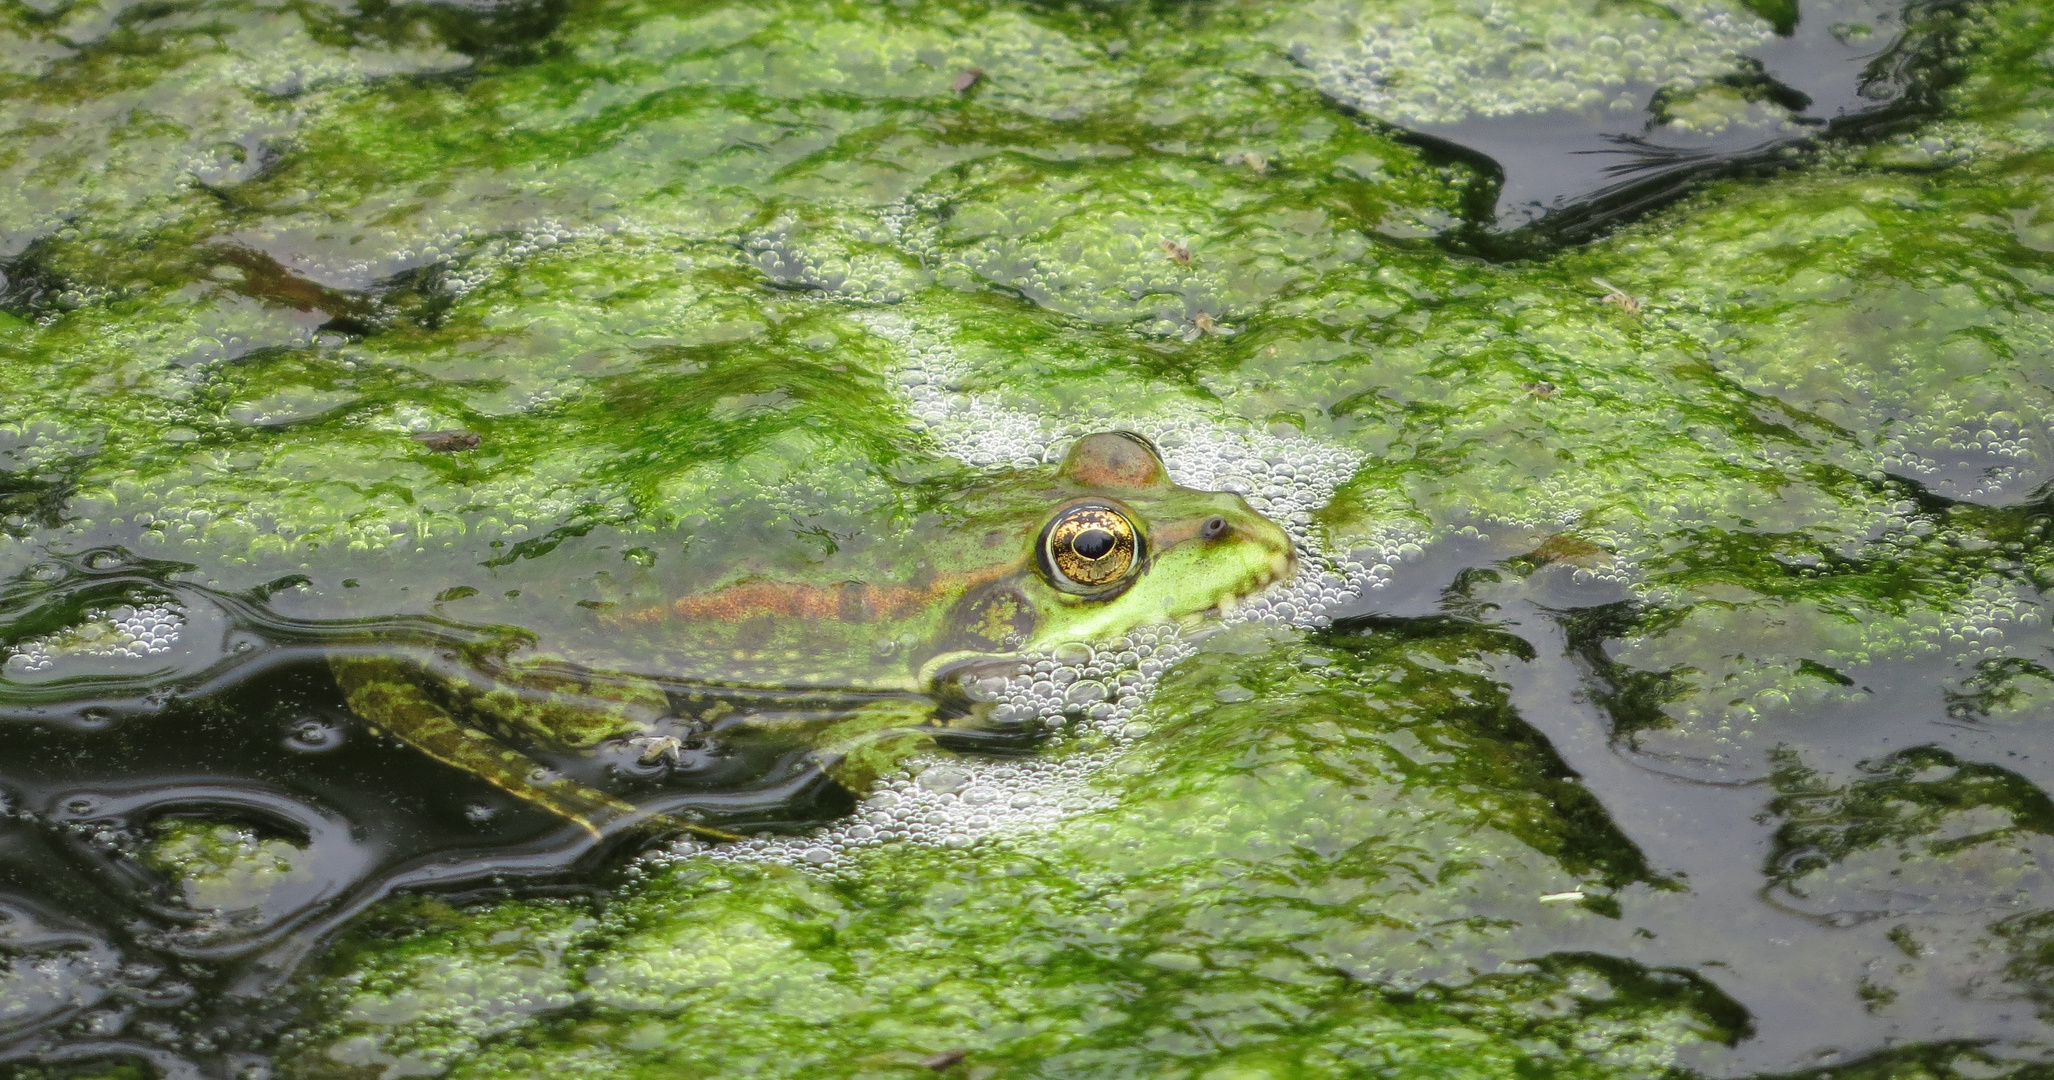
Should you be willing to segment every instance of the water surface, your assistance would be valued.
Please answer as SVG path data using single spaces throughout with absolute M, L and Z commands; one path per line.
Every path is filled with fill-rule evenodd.
M 930 1076 L 929 1059 L 971 1076 L 1663 1075 L 2025 1076 L 2045 1067 L 2053 814 L 2037 724 L 2054 718 L 2047 614 L 2054 209 L 2048 156 L 2054 29 L 2039 4 L 1137 4 L 337 6 L 210 2 L 14 4 L 4 10 L 0 223 L 0 676 L 1 1039 L 17 1076 Z M 1304 544 L 1305 577 L 1216 633 L 1050 658 L 1008 690 L 1040 736 L 934 750 L 854 799 L 790 744 L 713 757 L 654 779 L 573 754 L 548 765 L 752 834 L 740 845 L 603 843 L 410 749 L 347 709 L 326 666 L 335 649 L 587 634 L 619 606 L 685 595 L 748 558 L 818 566 L 913 537 L 994 476 L 1047 468 L 1077 436 L 1118 427 L 1152 435 L 1183 482 L 1242 491 Z M 757 691 L 736 713 L 811 723 L 848 703 Z

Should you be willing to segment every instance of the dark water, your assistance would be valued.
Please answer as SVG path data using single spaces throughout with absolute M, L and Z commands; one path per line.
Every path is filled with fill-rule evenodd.
M 1940 939 L 1953 919 L 2029 906 L 2029 889 L 2009 894 L 1983 881 L 1936 881 L 1907 858 L 1902 881 L 1871 878 L 1831 892 L 1803 877 L 1877 841 L 1916 834 L 1905 807 L 1946 814 L 1983 809 L 2026 836 L 2054 827 L 2046 792 L 2054 781 L 2054 760 L 2040 731 L 1984 723 L 1956 689 L 1967 674 L 1957 662 L 1902 663 L 1866 674 L 1853 701 L 1814 710 L 1782 733 L 1793 750 L 1759 759 L 1720 760 L 1635 747 L 1634 731 L 1647 717 L 1630 671 L 1610 661 L 1611 635 L 1635 616 L 1614 588 L 1554 573 L 1520 588 L 1487 551 L 1452 545 L 1408 583 L 1415 592 L 1373 604 L 1378 613 L 1336 625 L 1358 633 L 1445 633 L 1484 628 L 1508 636 L 1489 666 L 1507 689 L 1507 705 L 1550 749 L 1579 786 L 1606 808 L 1619 850 L 1645 856 L 1676 890 L 1634 907 L 1628 918 L 1650 942 L 1649 957 L 1663 968 L 1714 970 L 1721 1001 L 1744 1018 L 1744 1033 L 1718 1067 L 1722 1073 L 1819 1076 L 1972 1075 L 1986 1065 L 2008 1076 L 2037 1043 L 2040 1019 L 2030 1002 L 1991 983 L 1922 985 L 1924 971 L 1908 980 L 1905 1020 L 1878 1016 L 1876 992 L 1856 992 L 1857 964 L 1791 961 L 1800 956 L 1870 956 L 1868 972 L 1962 963 Z M 1817 778 L 1858 777 L 1850 793 Z M 1976 1039 L 1956 1038 L 1970 1012 Z M 1451 610 L 1481 616 L 1476 623 L 1438 613 Z
M 1805 163 L 1820 150 L 1908 132 L 1939 113 L 1942 93 L 1958 78 L 1948 58 L 1960 49 L 1959 26 L 1971 5 L 1940 3 L 1901 5 L 1858 0 L 1793 7 L 1794 22 L 1777 18 L 1777 36 L 1744 54 L 1749 63 L 1727 82 L 1744 97 L 1787 108 L 1790 118 L 1777 133 L 1737 124 L 1713 135 L 1666 131 L 1662 125 L 1664 103 L 1659 87 L 1642 84 L 1627 90 L 1648 106 L 1638 114 L 1596 109 L 1423 125 L 1414 132 L 1458 160 L 1471 160 L 1498 182 L 1473 205 L 1476 227 L 1464 233 L 1463 247 L 1497 257 L 1545 253 L 1559 245 L 1586 242 L 1685 196 L 1709 180 L 1770 175 Z
M 134 1054 L 167 1076 L 234 1075 L 266 1068 L 264 1048 L 296 1014 L 287 997 L 291 977 L 340 927 L 395 891 L 470 896 L 591 891 L 621 857 L 655 838 L 627 832 L 600 839 L 478 778 L 446 767 L 351 713 L 328 669 L 329 655 L 405 641 L 463 640 L 463 629 L 404 619 L 381 625 L 295 623 L 268 610 L 261 595 L 233 597 L 175 583 L 180 568 L 105 549 L 17 583 L 7 605 L 18 633 L 71 625 L 87 613 L 175 603 L 185 625 L 148 671 L 69 676 L 41 688 L 16 682 L 0 710 L 6 817 L 0 839 L 7 954 L 18 970 L 36 972 L 9 991 L 4 1032 L 12 1059 L 50 1063 Z M 625 776 L 584 754 L 535 750 L 538 760 L 585 783 L 613 788 L 651 807 L 742 830 L 793 830 L 846 813 L 851 799 L 799 747 L 728 735 L 736 721 L 796 723 L 849 706 L 817 692 L 774 693 L 679 687 L 674 716 L 728 715 L 705 723 L 701 751 L 669 768 Z M 181 820 L 287 842 L 299 874 L 227 910 L 194 905 L 148 853 L 150 843 Z

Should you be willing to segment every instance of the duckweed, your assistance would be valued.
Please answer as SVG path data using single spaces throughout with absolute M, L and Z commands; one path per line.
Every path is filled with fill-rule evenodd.
M 1056 824 L 953 849 L 894 843 L 847 853 L 831 874 L 682 847 L 560 869 L 552 889 L 375 897 L 293 981 L 292 1009 L 233 1026 L 235 965 L 191 946 L 247 912 L 262 927 L 306 894 L 300 840 L 202 813 L 127 832 L 15 795 L 113 784 L 89 770 L 0 769 L 20 847 L 77 866 L 139 866 L 204 932 L 180 938 L 61 926 L 62 884 L 6 910 L 0 1032 L 23 1080 L 128 1069 L 316 1077 L 713 1076 L 1950 1076 L 2035 1075 L 2049 1034 L 2048 783 L 2035 734 L 2054 706 L 2046 608 L 2054 479 L 2054 23 L 2044 5 L 1179 4 L 585 2 L 499 6 L 77 2 L 0 9 L 0 273 L 0 704 L 22 740 L 42 739 L 69 684 L 133 691 L 116 733 L 168 718 L 254 648 L 231 616 L 183 607 L 174 650 L 121 621 L 206 591 L 286 624 L 405 618 L 540 630 L 625 594 L 705 585 L 745 547 L 782 560 L 903 531 L 983 472 L 1037 467 L 1075 436 L 1110 427 L 1225 432 L 1262 462 L 1223 473 L 1307 538 L 1334 616 L 1240 624 L 1168 669 L 1123 742 L 1041 749 L 1110 761 Z M 1594 241 L 1479 259 L 1521 174 L 1447 143 L 1463 124 L 1578 113 L 1704 140 L 1767 138 L 1779 149 L 1665 207 L 1621 210 Z M 1820 35 L 1893 60 L 1865 122 L 1828 127 L 1742 59 Z M 311 708 L 306 746 L 339 741 Z

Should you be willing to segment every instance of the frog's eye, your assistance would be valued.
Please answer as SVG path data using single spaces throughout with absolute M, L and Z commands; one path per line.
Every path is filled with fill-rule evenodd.
M 1056 516 L 1043 531 L 1040 548 L 1042 570 L 1054 586 L 1072 593 L 1093 594 L 1105 592 L 1128 582 L 1140 562 L 1140 539 L 1131 521 L 1117 509 L 1100 503 L 1071 506 Z

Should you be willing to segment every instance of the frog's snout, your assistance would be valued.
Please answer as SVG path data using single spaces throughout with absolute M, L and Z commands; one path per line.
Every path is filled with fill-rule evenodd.
M 1264 586 L 1288 579 L 1295 575 L 1297 560 L 1295 546 L 1287 535 L 1283 535 L 1281 549 L 1272 553 L 1270 566 L 1271 572 Z
M 1257 585 L 1258 589 L 1289 579 L 1295 574 L 1297 561 L 1296 546 L 1289 535 L 1280 528 L 1264 519 L 1260 519 L 1274 534 L 1267 538 L 1269 550 L 1268 575 Z
M 1246 576 L 1240 587 L 1221 597 L 1218 607 L 1222 615 L 1231 614 L 1243 600 L 1293 576 L 1297 567 L 1296 544 L 1288 533 L 1271 520 L 1243 504 L 1230 524 L 1217 517 L 1201 529 L 1201 534 L 1223 537 L 1229 533 L 1245 548 L 1253 548 L 1258 555 L 1251 559 L 1245 557 Z M 1223 526 L 1213 526 L 1213 522 L 1223 522 Z

